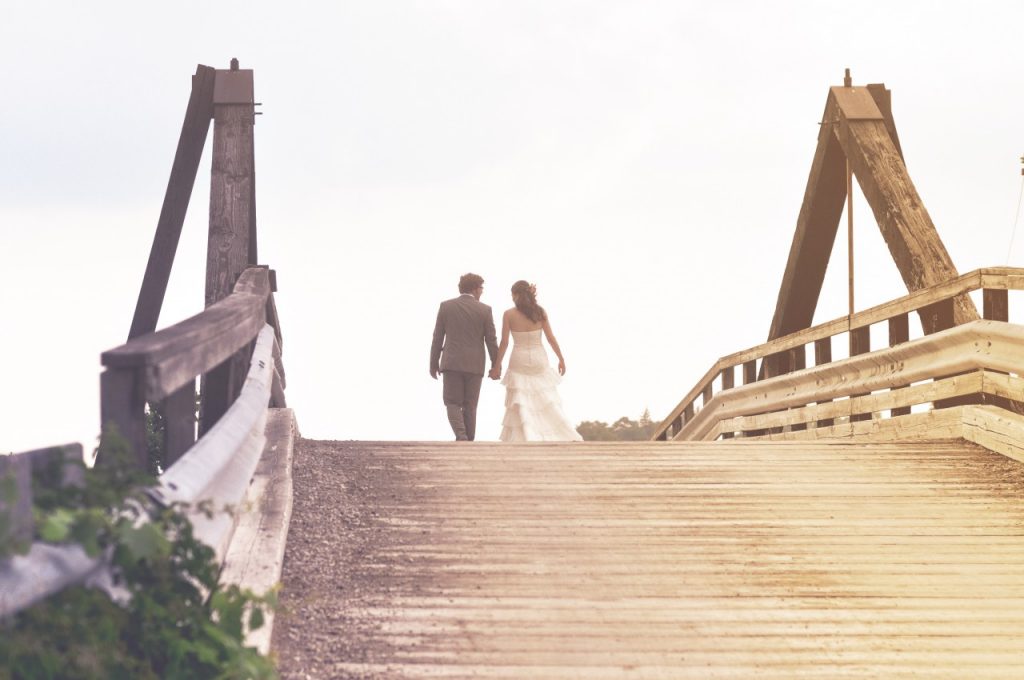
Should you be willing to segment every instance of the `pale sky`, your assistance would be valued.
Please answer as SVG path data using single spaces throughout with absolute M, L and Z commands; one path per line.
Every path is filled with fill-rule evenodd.
M 1019 157 L 1024 151 L 1024 81 L 1020 70 L 1024 5 L 1018 2 L 560 2 L 556 0 L 413 2 L 51 2 L 3 0 L 0 28 L 0 295 L 3 311 L 0 452 L 74 441 L 93 447 L 98 429 L 99 354 L 126 338 L 157 221 L 196 63 L 225 69 L 233 56 L 255 71 L 256 99 L 264 104 L 255 132 L 260 260 L 278 270 L 288 392 L 304 437 L 340 439 L 451 439 L 438 384 L 428 377 L 429 346 L 437 304 L 456 293 L 458 275 L 471 270 L 486 277 L 484 300 L 499 319 L 515 279 L 535 281 L 568 361 L 561 396 L 573 420 L 665 415 L 718 357 L 765 341 L 811 162 L 827 91 L 851 67 L 855 84 L 883 82 L 892 90 L 894 115 L 911 175 L 959 271 L 1024 261 L 1024 233 L 1007 253 L 1021 186 Z M 209 155 L 201 166 L 161 318 L 161 328 L 202 310 L 209 186 Z M 858 189 L 855 216 L 858 309 L 906 292 Z M 841 230 L 815 320 L 823 321 L 846 313 L 846 248 Z M 503 387 L 485 380 L 477 437 L 496 440 L 503 412 Z

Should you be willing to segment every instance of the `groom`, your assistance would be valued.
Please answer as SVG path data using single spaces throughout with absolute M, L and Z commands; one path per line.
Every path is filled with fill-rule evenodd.
M 479 301 L 483 291 L 483 278 L 476 274 L 468 273 L 461 277 L 458 285 L 460 296 L 441 303 L 433 335 L 430 359 L 430 375 L 436 380 L 439 372 L 443 374 L 443 399 L 447 409 L 447 415 L 457 441 L 473 441 L 475 437 L 476 411 L 485 365 L 484 344 L 491 359 L 492 380 L 500 373 L 500 365 L 494 370 L 498 347 L 491 308 Z

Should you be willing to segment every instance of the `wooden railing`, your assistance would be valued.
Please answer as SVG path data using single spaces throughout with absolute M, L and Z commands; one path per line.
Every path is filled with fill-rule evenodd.
M 113 423 L 130 444 L 143 465 L 145 461 L 145 404 L 160 405 L 167 425 L 165 467 L 171 464 L 195 443 L 195 378 L 224 367 L 230 404 L 237 397 L 248 370 L 253 342 L 266 324 L 272 326 L 274 336 L 273 349 L 274 367 L 271 406 L 286 406 L 284 395 L 285 378 L 281 357 L 282 338 L 274 300 L 271 272 L 265 267 L 249 267 L 241 274 L 230 295 L 189 319 L 168 328 L 132 340 L 101 355 L 101 362 L 107 368 L 101 377 L 101 419 L 104 425 Z M 206 421 L 203 429 L 208 430 L 213 424 Z
M 159 483 L 146 492 L 161 505 L 212 503 L 214 515 L 193 511 L 191 517 L 196 537 L 213 547 L 222 565 L 262 453 L 269 464 L 289 467 L 287 499 L 290 504 L 290 462 L 272 454 L 282 439 L 291 443 L 295 426 L 291 411 L 269 411 L 286 407 L 281 328 L 274 298 L 276 274 L 266 266 L 257 266 L 253 129 L 255 119 L 252 71 L 240 70 L 235 59 L 228 71 L 198 65 L 128 342 L 101 355 L 101 423 L 106 437 L 113 427 L 126 439 L 140 469 L 150 467 L 146 428 L 148 407 L 162 413 L 165 429 Z M 211 121 L 214 125 L 205 311 L 168 328 L 155 331 L 186 211 Z M 35 541 L 27 553 L 0 562 L 0 617 L 18 611 L 72 583 L 87 581 L 110 587 L 109 568 L 105 556 L 89 557 L 77 544 L 51 545 Z M 31 505 L 31 468 L 52 452 L 28 452 L 0 464 L 0 477 L 12 474 L 20 491 L 12 509 L 0 498 L 0 509 L 15 518 L 13 537 L 25 543 L 33 536 Z M 81 457 L 81 449 L 62 448 L 59 455 Z M 286 533 L 288 511 L 281 514 L 278 533 Z M 198 424 L 196 378 L 201 377 Z
M 101 409 L 105 424 L 113 423 L 145 461 L 145 405 L 162 405 L 167 420 L 165 470 L 148 495 L 162 505 L 181 503 L 191 506 L 206 500 L 219 512 L 189 511 L 195 536 L 212 547 L 222 562 L 242 508 L 242 502 L 265 445 L 264 429 L 270 408 L 285 407 L 281 333 L 273 295 L 271 272 L 265 267 L 249 267 L 241 274 L 231 295 L 195 316 L 166 329 L 136 339 L 102 354 L 101 360 L 107 371 L 101 376 Z M 90 581 L 102 586 L 109 583 L 108 566 L 103 556 L 88 557 L 79 545 L 52 545 L 36 542 L 25 556 L 16 556 L 0 568 L 0 617 L 10 615 L 75 582 Z M 230 406 L 196 442 L 195 377 L 225 364 L 242 360 L 246 372 L 232 378 Z M 19 501 L 12 514 L 15 536 L 31 540 L 31 469 L 57 453 L 81 460 L 81 446 L 19 454 L 5 461 L 18 483 Z
M 875 307 L 803 330 L 719 359 L 654 432 L 654 440 L 785 437 L 839 436 L 877 430 L 881 419 L 894 420 L 893 426 L 908 425 L 913 406 L 932 403 L 937 408 L 991 403 L 1019 413 L 1024 396 L 1024 328 L 1008 324 L 1008 290 L 1024 290 L 1024 269 L 987 267 Z M 957 297 L 982 290 L 983 319 L 954 327 L 954 305 Z M 888 324 L 888 346 L 871 351 L 870 326 L 883 323 Z M 832 361 L 833 337 L 849 334 L 849 358 Z M 931 335 L 910 341 L 909 314 L 919 313 L 923 328 L 934 329 Z M 814 346 L 814 367 L 807 368 L 806 356 L 810 345 Z M 742 384 L 736 384 L 736 368 L 741 370 Z

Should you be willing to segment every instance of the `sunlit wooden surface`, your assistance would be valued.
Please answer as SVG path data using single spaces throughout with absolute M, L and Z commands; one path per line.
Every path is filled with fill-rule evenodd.
M 273 633 L 283 677 L 722 678 L 875 677 L 1024 678 L 1024 466 L 970 444 L 683 443 L 475 444 L 321 442 L 302 440 L 295 457 L 295 505 L 284 568 L 283 612 Z

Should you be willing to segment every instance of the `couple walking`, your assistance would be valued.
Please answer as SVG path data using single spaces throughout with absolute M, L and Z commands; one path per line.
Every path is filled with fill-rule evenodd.
M 565 362 L 545 311 L 536 301 L 536 287 L 523 280 L 515 282 L 511 290 L 514 306 L 503 313 L 501 345 L 497 342 L 491 307 L 480 302 L 484 281 L 479 275 L 468 273 L 459 280 L 459 296 L 441 303 L 433 335 L 430 360 L 430 374 L 435 380 L 441 372 L 443 379 L 443 397 L 449 420 L 457 441 L 475 440 L 477 405 L 485 368 L 484 346 L 492 361 L 488 375 L 493 381 L 501 378 L 503 359 L 512 336 L 513 345 L 507 372 L 502 381 L 506 388 L 505 412 L 500 441 L 577 441 L 582 439 L 564 413 L 557 392 L 557 386 L 565 372 Z M 541 337 L 546 338 L 558 359 L 557 373 L 549 364 Z

